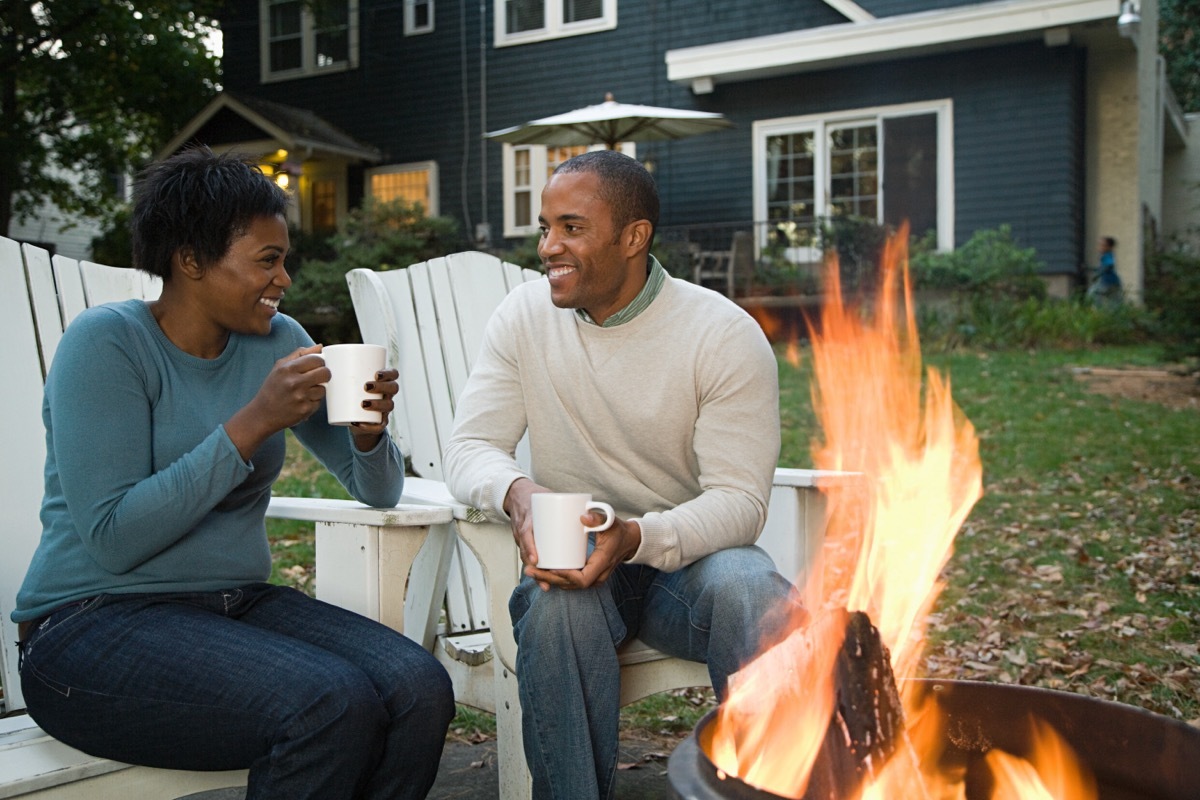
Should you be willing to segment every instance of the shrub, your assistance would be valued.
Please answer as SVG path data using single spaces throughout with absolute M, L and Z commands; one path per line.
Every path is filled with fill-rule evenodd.
M 871 291 L 877 279 L 884 246 L 891 232 L 889 226 L 879 224 L 875 220 L 859 216 L 849 215 L 830 217 L 820 226 L 817 244 L 827 259 L 832 253 L 837 255 L 841 282 L 844 292 Z
M 1147 342 L 1156 326 L 1150 313 L 1130 304 L 1099 308 L 1079 297 L 1068 300 L 1048 299 L 1044 282 L 1038 277 L 1043 265 L 1033 248 L 1018 248 L 1007 225 L 997 229 L 979 231 L 956 252 L 938 253 L 925 241 L 913 247 L 909 265 L 915 288 L 948 292 L 952 300 L 940 306 L 923 308 L 918 321 L 924 343 L 945 350 L 961 346 L 992 348 L 1079 347 Z
M 302 260 L 286 299 L 287 312 L 303 324 L 316 341 L 326 344 L 361 341 L 345 277 L 351 269 L 366 268 L 381 271 L 400 268 L 464 248 L 456 219 L 444 217 L 426 217 L 420 204 L 408 204 L 403 201 L 377 202 L 367 199 L 362 206 L 350 212 L 344 230 L 325 240 L 333 256 Z
M 1179 238 L 1168 243 L 1166 247 L 1149 253 L 1147 258 L 1144 295 L 1146 307 L 1153 312 L 1158 321 L 1159 329 L 1168 359 L 1200 358 L 1200 256 Z
M 939 252 L 929 247 L 927 243 L 914 249 L 910 257 L 910 270 L 915 287 L 965 292 L 973 296 L 983 295 L 992 300 L 1003 298 L 1018 299 L 1046 297 L 1046 286 L 1039 276 L 1044 267 L 1034 248 L 1020 248 L 1015 241 L 1009 226 L 1003 225 L 996 229 L 979 230 L 962 247 L 950 252 Z

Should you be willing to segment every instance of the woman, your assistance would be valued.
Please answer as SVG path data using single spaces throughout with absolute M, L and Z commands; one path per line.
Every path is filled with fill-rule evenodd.
M 22 689 L 31 715 L 47 732 L 78 749 L 115 760 L 164 768 L 215 770 L 250 768 L 247 798 L 424 798 L 433 782 L 454 704 L 447 673 L 422 647 L 374 621 L 266 582 L 272 565 L 264 521 L 272 484 L 281 470 L 288 428 L 360 502 L 393 506 L 402 494 L 403 461 L 385 428 L 398 388 L 396 370 L 381 371 L 366 389 L 384 395 L 368 406 L 382 412 L 383 423 L 336 427 L 325 422 L 322 351 L 295 321 L 277 311 L 291 281 L 283 265 L 289 245 L 286 194 L 252 165 L 195 148 L 149 168 L 136 187 L 132 227 L 135 266 L 163 278 L 162 296 L 154 302 L 130 301 L 88 309 L 67 328 L 47 377 L 43 410 L 48 445 L 40 543 L 11 616 L 20 624 Z

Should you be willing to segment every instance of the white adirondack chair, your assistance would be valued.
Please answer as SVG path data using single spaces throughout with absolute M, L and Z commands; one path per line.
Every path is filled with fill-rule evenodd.
M 0 332 L 6 344 L 2 364 L 5 377 L 0 383 L 0 425 L 3 459 L 0 463 L 0 680 L 4 690 L 0 728 L 0 798 L 54 798 L 58 800 L 169 800 L 208 789 L 245 785 L 246 772 L 191 772 L 134 767 L 81 753 L 47 736 L 25 713 L 17 668 L 16 627 L 9 619 L 17 591 L 38 541 L 45 443 L 40 414 L 44 378 L 66 326 L 87 306 L 129 298 L 154 299 L 161 289 L 158 281 L 133 271 L 68 259 L 0 237 Z M 270 515 L 317 522 L 318 596 L 335 603 L 344 598 L 352 608 L 403 631 L 408 613 L 417 619 L 430 616 L 431 599 L 405 595 L 405 584 L 415 557 L 426 540 L 449 540 L 450 508 L 423 505 L 374 510 L 353 502 L 304 498 L 273 498 Z
M 390 364 L 400 370 L 402 408 L 392 415 L 392 432 L 421 478 L 406 481 L 405 501 L 447 504 L 453 509 L 458 534 L 471 550 L 441 538 L 441 550 L 427 555 L 432 567 L 419 595 L 438 597 L 446 591 L 446 623 L 441 629 L 427 628 L 421 641 L 433 649 L 452 676 L 458 701 L 496 714 L 501 797 L 514 800 L 529 797 L 531 784 L 524 758 L 515 668 L 516 649 L 506 604 L 521 575 L 519 557 L 508 526 L 487 523 L 480 512 L 455 501 L 442 483 L 441 452 L 451 430 L 455 406 L 480 347 L 486 322 L 505 294 L 522 281 L 540 279 L 541 273 L 520 268 L 483 253 L 467 251 L 393 271 L 352 270 L 347 277 L 363 340 L 387 346 Z M 760 540 L 789 578 L 802 574 L 812 562 L 823 531 L 823 500 L 815 490 L 816 471 L 778 470 L 769 511 L 768 526 Z M 710 684 L 704 665 L 668 657 L 636 641 L 622 648 L 621 701 L 623 705 L 659 691 Z

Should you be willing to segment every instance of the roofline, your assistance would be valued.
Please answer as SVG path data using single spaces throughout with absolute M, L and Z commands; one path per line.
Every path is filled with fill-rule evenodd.
M 380 154 L 363 149 L 344 147 L 326 142 L 313 140 L 291 134 L 264 116 L 226 92 L 222 92 L 215 97 L 156 154 L 156 160 L 162 160 L 173 154 L 188 141 L 221 110 L 228 108 L 246 119 L 290 151 L 319 152 L 377 163 L 382 160 Z
M 711 91 L 711 84 L 794 73 L 953 48 L 957 45 L 1032 38 L 1051 29 L 1118 17 L 1121 0 L 995 0 L 956 8 L 935 10 L 839 24 L 666 51 L 667 80 L 693 86 L 698 92 Z

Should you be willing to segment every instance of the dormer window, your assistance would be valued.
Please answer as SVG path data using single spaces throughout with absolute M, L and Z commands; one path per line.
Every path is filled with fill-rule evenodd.
M 358 60 L 358 0 L 335 1 L 312 4 L 299 0 L 260 0 L 261 71 L 263 83 L 355 68 Z
M 495 0 L 495 46 L 500 47 L 585 34 L 617 28 L 617 0 Z

